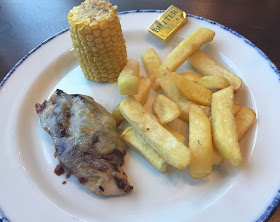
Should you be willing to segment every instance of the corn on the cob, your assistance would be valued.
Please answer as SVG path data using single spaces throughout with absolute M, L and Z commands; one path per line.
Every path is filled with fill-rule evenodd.
M 119 19 L 117 15 L 116 6 L 113 6 L 108 2 L 104 0 L 87 0 L 80 5 L 73 8 L 68 15 L 68 20 L 74 49 L 84 75 L 90 80 L 97 81 L 104 81 L 115 82 L 117 79 L 121 71 L 127 62 L 127 53 L 125 44 Z

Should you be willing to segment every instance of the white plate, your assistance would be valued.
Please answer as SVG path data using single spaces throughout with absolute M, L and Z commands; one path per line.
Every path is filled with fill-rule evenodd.
M 241 144 L 244 161 L 241 167 L 235 168 L 225 162 L 214 170 L 210 177 L 202 180 L 192 180 L 187 170 L 169 170 L 168 174 L 159 173 L 144 159 L 134 152 L 127 152 L 125 170 L 134 189 L 130 194 L 118 197 L 98 197 L 90 193 L 85 187 L 81 186 L 73 176 L 68 180 L 66 185 L 62 185 L 65 175 L 58 177 L 53 172 L 58 160 L 53 157 L 54 149 L 50 136 L 42 130 L 35 112 L 34 104 L 47 98 L 54 89 L 59 88 L 69 93 L 88 94 L 110 111 L 124 98 L 119 95 L 117 84 L 95 83 L 85 79 L 73 54 L 69 32 L 64 31 L 41 44 L 18 63 L 1 83 L 0 100 L 1 107 L 0 116 L 0 146 L 1 150 L 0 159 L 0 220 L 5 216 L 11 221 L 130 221 L 248 221 L 267 219 L 279 201 L 280 175 L 278 171 L 280 167 L 280 142 L 278 134 L 280 102 L 278 98 L 280 94 L 279 71 L 266 55 L 249 41 L 234 31 L 215 22 L 189 14 L 189 21 L 168 44 L 163 43 L 147 31 L 147 27 L 159 16 L 160 11 L 133 11 L 120 14 L 123 31 L 127 44 L 129 59 L 141 61 L 141 54 L 145 50 L 153 46 L 162 59 L 186 36 L 199 27 L 207 27 L 217 32 L 214 41 L 201 48 L 224 66 L 241 77 L 244 83 L 237 95 L 237 102 L 250 107 L 256 111 L 258 119 L 242 141 Z M 186 130 L 187 124 L 181 120 L 173 125 L 181 131 Z M 186 63 L 178 71 L 185 71 L 192 68 Z M 141 62 L 141 75 L 147 74 Z M 146 107 L 152 102 L 153 91 Z

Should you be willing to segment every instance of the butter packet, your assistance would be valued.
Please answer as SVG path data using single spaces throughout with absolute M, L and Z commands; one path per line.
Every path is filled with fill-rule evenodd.
M 173 5 L 171 5 L 149 28 L 148 30 L 159 38 L 165 42 L 167 42 L 187 21 L 187 17 L 186 13 Z

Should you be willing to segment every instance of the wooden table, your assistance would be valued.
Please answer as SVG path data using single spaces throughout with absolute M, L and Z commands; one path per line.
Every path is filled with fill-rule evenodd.
M 280 15 L 279 11 L 280 7 L 280 0 L 172 0 L 111 0 L 112 3 L 118 5 L 118 11 L 138 9 L 165 9 L 172 4 L 184 10 L 189 13 L 201 16 L 218 22 L 235 30 L 250 40 L 268 55 L 278 68 L 280 67 L 280 26 Z M 10 0 L 6 1 L 2 0 L 0 3 L 0 78 L 1 81 L 11 68 L 27 53 L 47 38 L 68 27 L 67 16 L 69 10 L 75 5 L 78 5 L 83 1 L 79 0 L 40 0 L 32 1 Z M 272 222 L 280 221 L 280 211 L 279 209 L 270 220 Z

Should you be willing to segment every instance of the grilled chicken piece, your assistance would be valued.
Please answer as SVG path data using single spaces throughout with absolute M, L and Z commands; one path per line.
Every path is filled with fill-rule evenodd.
M 78 178 L 79 182 L 89 188 L 94 194 L 101 195 L 120 195 L 131 191 L 133 187 L 129 185 L 126 173 L 120 168 L 124 163 L 125 150 L 126 146 L 118 134 L 116 127 L 116 123 L 111 114 L 106 111 L 104 107 L 97 103 L 90 97 L 76 94 L 72 95 L 68 95 L 61 90 L 57 89 L 49 100 L 43 102 L 43 104 L 35 104 L 36 111 L 40 119 L 41 124 L 45 131 L 51 136 L 55 146 L 56 154 L 61 165 L 67 174 L 72 174 Z

